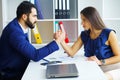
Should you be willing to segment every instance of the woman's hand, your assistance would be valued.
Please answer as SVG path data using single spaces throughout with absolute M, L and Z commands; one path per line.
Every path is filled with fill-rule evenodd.
M 54 39 L 59 43 L 60 43 L 65 40 L 65 32 L 63 32 L 60 30 L 58 30 L 54 35 Z
M 87 60 L 90 61 L 95 61 L 98 65 L 102 65 L 102 62 L 95 56 L 90 56 L 92 57 L 88 57 Z

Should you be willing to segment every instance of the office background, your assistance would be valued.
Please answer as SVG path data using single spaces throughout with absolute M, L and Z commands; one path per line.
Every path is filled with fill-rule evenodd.
M 57 21 L 63 21 L 64 25 L 70 39 L 70 43 L 74 42 L 76 40 L 80 33 L 83 29 L 81 25 L 80 12 L 82 9 L 88 6 L 94 6 L 99 12 L 101 16 L 108 28 L 114 29 L 115 30 L 118 37 L 119 42 L 120 40 L 120 36 L 119 38 L 120 32 L 120 11 L 119 7 L 120 3 L 120 0 L 88 0 L 69 0 L 70 12 L 70 18 L 68 19 L 56 19 L 55 16 L 55 2 L 58 0 L 39 0 L 41 5 L 41 9 L 43 13 L 43 17 L 44 19 L 38 21 L 38 29 L 41 34 L 43 40 L 43 44 L 46 43 L 50 42 L 53 38 L 52 39 L 53 32 L 55 32 L 54 26 L 56 25 L 54 23 Z M 0 0 L 0 35 L 1 35 L 2 30 L 8 23 L 10 21 L 16 16 L 16 7 L 18 6 L 20 2 L 25 1 L 23 0 Z M 29 36 L 30 42 L 36 46 L 39 46 L 39 44 L 36 44 L 32 33 L 30 30 Z M 49 30 L 49 33 L 45 33 L 47 32 L 44 30 Z M 45 27 L 43 28 L 41 28 L 41 25 Z M 72 34 L 71 32 L 72 29 Z

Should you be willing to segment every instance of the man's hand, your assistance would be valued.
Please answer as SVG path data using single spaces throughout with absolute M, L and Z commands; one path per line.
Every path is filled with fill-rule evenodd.
M 63 32 L 60 30 L 58 30 L 54 35 L 54 39 L 55 39 L 57 43 L 62 43 L 60 42 L 64 41 L 65 37 L 65 32 L 63 30 Z

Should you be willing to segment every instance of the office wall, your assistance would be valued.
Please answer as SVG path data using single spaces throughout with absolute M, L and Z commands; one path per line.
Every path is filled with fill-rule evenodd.
M 3 26 L 2 25 L 3 21 L 2 23 L 2 17 L 3 19 L 2 14 L 2 0 L 0 0 L 0 37 L 1 35 Z

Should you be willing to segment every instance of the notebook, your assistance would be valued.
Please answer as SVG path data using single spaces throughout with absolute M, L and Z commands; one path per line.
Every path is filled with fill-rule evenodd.
M 72 64 L 57 64 L 51 65 L 47 65 L 46 74 L 46 78 L 66 78 L 69 77 L 67 78 L 72 77 L 77 77 L 78 75 L 78 71 L 76 66 L 73 62 Z

